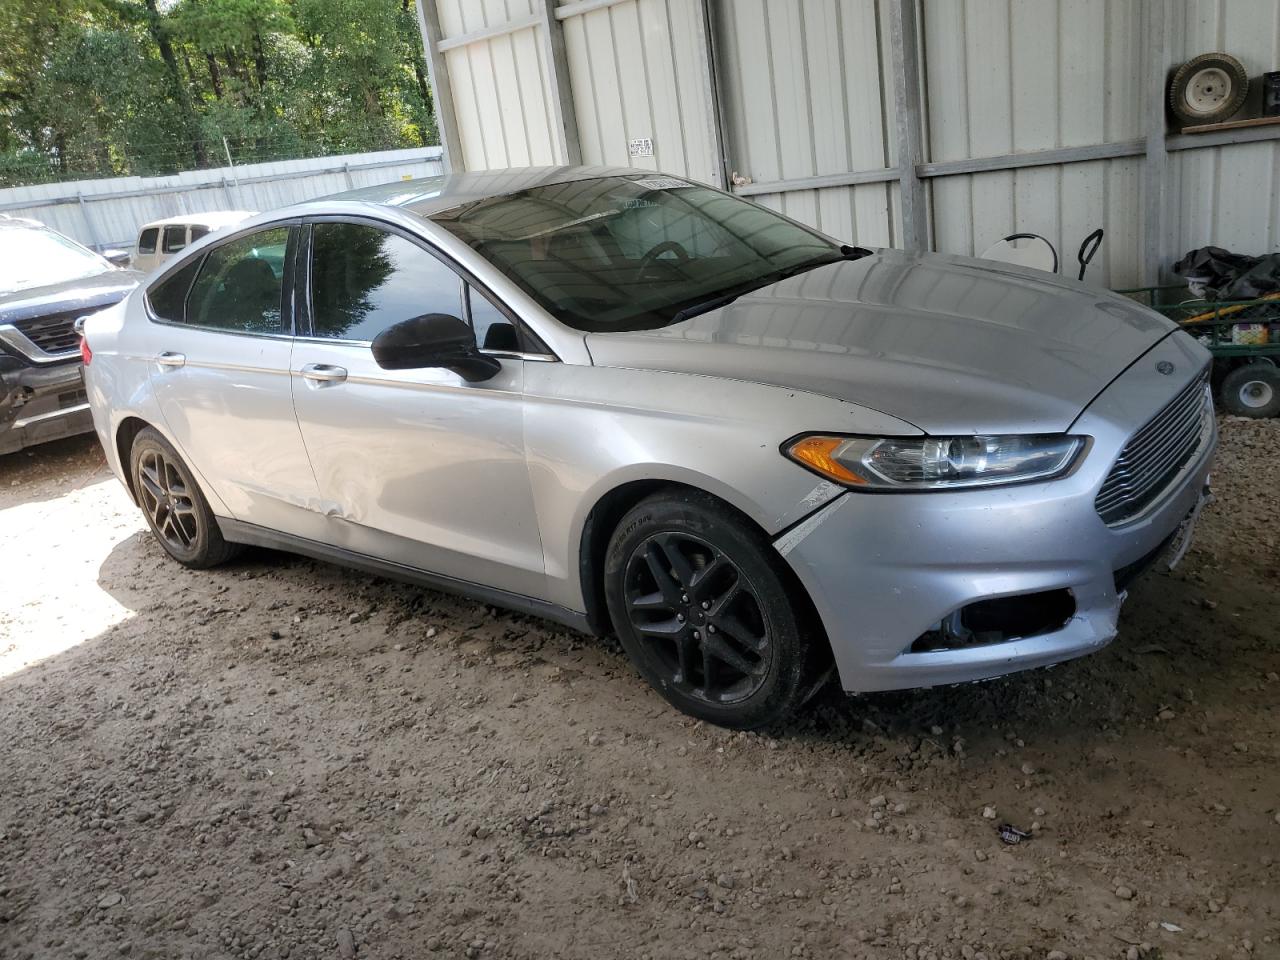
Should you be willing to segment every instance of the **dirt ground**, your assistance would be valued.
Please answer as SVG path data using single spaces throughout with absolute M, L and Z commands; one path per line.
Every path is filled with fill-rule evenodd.
M 851 699 L 829 690 L 794 726 L 764 734 L 731 733 L 682 718 L 640 682 L 618 650 L 526 617 L 288 556 L 261 551 L 216 572 L 189 573 L 164 557 L 88 437 L 0 459 L 0 958 L 301 958 L 966 958 L 1266 957 L 1280 955 L 1280 609 L 1280 422 L 1226 420 L 1215 482 L 1217 497 L 1182 568 L 1150 575 L 1132 591 L 1117 642 L 1085 660 L 981 685 Z M 1033 838 L 1007 847 L 994 828 L 1008 821 Z

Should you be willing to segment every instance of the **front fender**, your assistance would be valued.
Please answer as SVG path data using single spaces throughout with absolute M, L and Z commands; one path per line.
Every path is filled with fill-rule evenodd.
M 578 558 L 584 527 L 593 508 L 610 492 L 635 481 L 664 481 L 698 488 L 731 504 L 772 537 L 840 494 L 841 488 L 816 476 L 782 456 L 780 445 L 805 430 L 910 435 L 920 432 L 907 423 L 843 401 L 773 386 L 696 375 L 551 363 L 529 363 L 525 372 L 525 445 L 543 547 L 549 599 L 575 610 L 586 609 Z

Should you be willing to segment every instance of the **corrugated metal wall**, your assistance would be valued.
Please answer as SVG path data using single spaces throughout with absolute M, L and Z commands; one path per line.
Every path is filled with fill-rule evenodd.
M 1171 193 L 1178 198 L 1171 228 L 1174 250 L 1181 251 L 1211 243 L 1237 251 L 1255 253 L 1280 249 L 1280 142 L 1274 141 L 1178 152 L 1171 161 Z M 1280 69 L 1280 4 L 1274 0 L 1181 0 L 1173 9 L 1173 62 L 1183 62 L 1200 53 L 1221 50 L 1238 57 L 1253 78 L 1262 72 Z
M 553 136 L 547 72 L 538 26 L 532 24 L 513 32 L 446 49 L 443 54 L 448 65 L 460 135 L 458 162 L 465 170 L 544 165 L 564 162 Z M 436 5 L 445 42 L 515 21 L 534 19 L 533 0 L 440 0 Z
M 702 0 L 553 0 L 560 17 L 583 161 L 655 168 L 713 182 L 731 171 L 750 181 L 734 189 L 844 240 L 895 246 L 901 240 L 890 22 L 896 0 L 708 0 L 723 128 L 717 130 L 710 100 Z M 1251 76 L 1280 67 L 1280 2 L 1265 0 L 914 0 L 918 28 L 925 166 L 1102 144 L 1125 156 L 978 172 L 926 171 L 930 245 L 943 253 L 977 254 L 1009 232 L 1030 231 L 1049 236 L 1068 265 L 1086 234 L 1101 226 L 1107 236 L 1088 278 L 1099 285 L 1132 286 L 1141 281 L 1144 263 L 1144 137 L 1151 107 L 1144 11 L 1159 2 L 1168 20 L 1167 68 L 1202 52 L 1225 49 L 1243 60 Z M 446 50 L 458 111 L 463 166 L 489 167 L 558 161 L 553 113 L 555 87 L 544 46 L 541 0 L 438 0 L 446 47 L 467 34 L 517 22 L 518 30 Z M 1165 234 L 1160 251 L 1165 267 L 1187 248 L 1213 242 L 1243 251 L 1275 250 L 1280 242 L 1280 140 L 1176 151 L 1169 153 Z M 627 141 L 651 136 L 654 158 L 628 157 Z
M 185 172 L 176 175 L 150 178 L 126 177 L 30 186 L 0 190 L 0 211 L 12 216 L 33 218 L 87 245 L 97 247 L 133 247 L 139 227 L 149 221 L 186 213 L 238 209 L 254 211 L 268 210 L 342 191 L 400 179 L 439 175 L 443 170 L 441 147 L 423 148 L 305 159 Z
M 801 0 L 741 0 L 717 5 L 715 23 L 729 167 L 757 186 L 806 178 L 891 167 L 896 164 L 893 93 L 889 82 L 888 3 L 883 0 Z M 753 194 L 752 199 L 842 239 L 877 245 L 894 245 L 897 228 L 896 187 L 884 182 Z
M 714 183 L 717 178 L 710 109 L 699 70 L 700 5 L 689 0 L 628 0 L 566 18 L 563 23 L 571 85 L 584 163 L 659 169 Z M 629 157 L 628 142 L 637 138 L 651 138 L 654 151 L 653 157 Z
M 928 160 L 944 161 L 1130 140 L 1143 136 L 1143 48 L 1139 4 L 1120 0 L 924 0 L 922 21 Z M 935 250 L 975 256 L 1010 232 L 1035 232 L 1050 238 L 1064 259 L 1071 260 L 1084 237 L 1098 226 L 1107 231 L 1090 279 L 1109 286 L 1138 283 L 1141 158 L 1124 158 L 934 178 L 931 184 L 932 231 Z

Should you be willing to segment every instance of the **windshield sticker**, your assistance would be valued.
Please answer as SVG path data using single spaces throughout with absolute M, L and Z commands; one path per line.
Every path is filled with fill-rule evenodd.
M 656 177 L 652 178 L 639 179 L 631 182 L 645 189 L 654 191 L 661 190 L 685 188 L 693 186 L 693 184 L 675 178 L 665 177 Z

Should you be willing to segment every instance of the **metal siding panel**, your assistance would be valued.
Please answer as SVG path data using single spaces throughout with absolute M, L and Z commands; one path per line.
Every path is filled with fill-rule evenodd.
M 631 0 L 602 11 L 610 21 L 623 126 L 621 147 L 623 164 L 642 169 L 658 169 L 657 145 L 654 158 L 630 157 L 627 148 L 627 140 L 640 137 L 657 138 L 649 88 L 650 76 L 644 48 L 642 27 L 637 2 Z
M 583 163 L 588 164 L 599 164 L 603 162 L 603 142 L 592 76 L 592 55 L 588 47 L 585 17 L 573 17 L 563 22 L 567 58 L 571 80 L 570 84 L 577 118 Z
M 598 157 L 592 162 L 625 166 L 629 163 L 626 132 L 628 119 L 624 114 L 610 8 L 606 8 L 582 14 L 589 56 L 590 69 L 587 89 L 595 101 L 596 116 L 598 127 Z
M 701 29 L 696 19 L 701 15 L 698 5 L 687 0 L 652 0 L 653 6 L 665 8 L 674 63 L 675 93 L 674 109 L 678 112 L 686 165 L 683 172 L 694 179 L 712 183 L 716 177 L 716 163 L 712 135 L 712 106 L 704 95 L 704 80 L 699 66 L 703 53 L 696 48 Z

